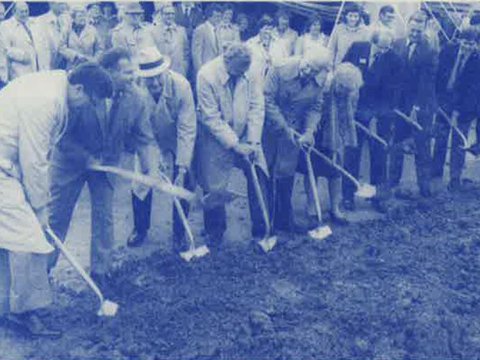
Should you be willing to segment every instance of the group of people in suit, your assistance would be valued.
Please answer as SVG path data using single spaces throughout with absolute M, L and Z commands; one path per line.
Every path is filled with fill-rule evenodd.
M 241 15 L 236 25 L 233 21 L 235 10 L 231 5 L 210 4 L 205 10 L 195 3 L 157 3 L 152 23 L 144 22 L 144 10 L 137 2 L 124 3 L 115 16 L 111 4 L 76 7 L 67 13 L 65 3 L 51 3 L 49 13 L 31 20 L 27 3 L 15 3 L 14 16 L 0 24 L 0 43 L 7 71 L 0 97 L 0 311 L 4 323 L 12 323 L 30 335 L 58 337 L 61 333 L 46 326 L 39 310 L 52 302 L 48 274 L 59 258 L 44 230 L 52 231 L 64 242 L 80 192 L 87 183 L 92 207 L 91 276 L 102 285 L 109 282 L 114 243 L 114 175 L 96 170 L 95 164 L 119 166 L 124 153 L 134 153 L 136 171 L 164 180 L 168 161 L 173 165 L 172 184 L 194 192 L 199 184 L 206 196 L 226 193 L 234 168 L 240 168 L 246 177 L 253 246 L 269 231 L 289 237 L 327 223 L 327 217 L 319 218 L 310 187 L 306 187 L 306 224 L 300 227 L 293 215 L 292 200 L 296 174 L 314 173 L 314 178 L 327 177 L 330 200 L 330 222 L 341 225 L 349 224 L 344 212 L 355 210 L 355 183 L 342 178 L 345 171 L 358 180 L 364 144 L 370 148 L 370 181 L 378 190 L 372 204 L 377 211 L 385 211 L 392 196 L 404 196 L 400 184 L 405 154 L 414 154 L 420 197 L 432 197 L 432 182 L 443 178 L 449 136 L 453 124 L 458 131 L 452 134 L 449 190 L 459 190 L 466 149 L 476 154 L 478 145 L 467 149 L 459 133 L 466 134 L 478 114 L 479 78 L 478 32 L 475 23 L 459 31 L 455 39 L 437 48 L 434 34 L 428 32 L 428 16 L 423 10 L 412 14 L 406 23 L 405 35 L 396 32 L 391 24 L 397 15 L 392 5 L 381 7 L 378 22 L 367 27 L 360 6 L 348 3 L 330 37 L 322 32 L 322 18 L 317 14 L 312 15 L 302 36 L 290 27 L 290 14 L 283 10 L 258 17 L 257 34 L 250 34 Z M 133 248 L 145 242 L 150 225 L 153 196 L 152 189 L 136 182 L 132 186 L 133 230 L 126 243 Z M 204 209 L 205 241 L 212 253 L 220 251 L 228 220 L 224 202 Z M 178 208 L 173 209 L 173 253 L 177 254 L 188 249 Z M 309 158 L 312 150 L 325 154 L 325 158 Z M 188 217 L 188 202 L 182 201 L 182 208 Z M 267 220 L 261 206 L 267 204 Z

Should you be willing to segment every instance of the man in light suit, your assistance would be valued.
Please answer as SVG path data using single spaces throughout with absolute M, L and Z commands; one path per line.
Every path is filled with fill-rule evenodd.
M 196 28 L 193 34 L 192 41 L 192 56 L 194 71 L 196 75 L 200 69 L 204 64 L 220 55 L 221 51 L 217 35 L 217 28 L 222 19 L 222 7 L 218 4 L 212 4 L 207 8 L 208 19 Z
M 0 25 L 0 41 L 7 57 L 8 71 L 8 80 L 12 80 L 22 75 L 38 71 L 38 62 L 37 45 L 31 29 L 31 23 L 29 19 L 29 8 L 26 2 L 20 2 L 15 4 L 15 9 L 14 16 Z
M 52 304 L 52 297 L 47 270 L 47 257 L 53 250 L 44 233 L 44 229 L 49 226 L 49 213 L 47 207 L 49 196 L 49 187 L 48 174 L 50 149 L 57 139 L 69 116 L 85 105 L 111 96 L 113 88 L 111 78 L 102 68 L 95 64 L 86 64 L 80 66 L 67 75 L 66 71 L 51 71 L 27 74 L 12 81 L 0 92 L 0 303 L 0 324 L 14 325 L 17 330 L 28 336 L 45 337 L 59 337 L 62 333 L 49 328 L 42 318 L 42 310 Z
M 228 186 L 229 178 L 234 167 L 239 167 L 243 170 L 247 179 L 249 204 L 252 223 L 252 237 L 257 239 L 264 235 L 264 225 L 249 170 L 248 161 L 256 161 L 264 171 L 257 170 L 261 185 L 265 188 L 267 170 L 261 147 L 261 137 L 264 119 L 264 101 L 261 87 L 256 80 L 247 73 L 251 62 L 251 56 L 247 47 L 243 44 L 232 44 L 227 49 L 225 53 L 203 66 L 198 74 L 197 83 L 197 95 L 200 112 L 199 161 L 199 180 L 206 193 L 222 191 Z M 204 211 L 204 223 L 207 236 L 207 244 L 212 251 L 218 250 L 223 238 L 226 227 L 226 215 L 225 206 L 219 206 Z
M 408 24 L 408 37 L 394 42 L 394 48 L 404 62 L 399 103 L 399 107 L 402 112 L 409 115 L 413 109 L 417 109 L 417 119 L 423 131 L 414 130 L 411 125 L 400 119 L 396 120 L 393 140 L 394 144 L 390 169 L 390 180 L 393 187 L 399 186 L 403 168 L 404 148 L 400 145 L 409 139 L 413 139 L 415 150 L 415 159 L 417 179 L 421 197 L 431 197 L 431 132 L 434 114 L 436 107 L 435 81 L 438 65 L 438 54 L 429 42 L 425 35 L 426 25 L 426 17 L 421 13 L 415 13 L 410 18 Z M 398 196 L 403 196 L 402 191 L 397 191 Z
M 64 12 L 67 7 L 66 3 L 58 2 L 49 2 L 50 11 L 45 14 L 38 17 L 34 20 L 34 36 L 37 35 L 39 39 L 37 45 L 39 68 L 41 70 L 48 70 L 60 68 L 64 59 L 60 51 L 61 44 L 64 43 L 66 37 L 71 27 L 71 18 Z
M 139 56 L 139 75 L 145 80 L 145 84 L 148 90 L 148 104 L 150 108 L 152 128 L 158 144 L 165 160 L 172 154 L 174 167 L 174 178 L 173 183 L 193 191 L 194 184 L 191 174 L 191 167 L 196 139 L 197 121 L 191 86 L 185 77 L 169 69 L 169 59 L 161 54 L 155 47 L 141 49 Z M 135 228 L 128 241 L 128 246 L 137 246 L 143 243 L 150 225 L 150 217 L 152 202 L 152 193 L 151 190 L 143 201 L 133 193 L 132 198 Z M 184 240 L 184 229 L 178 214 L 174 206 L 173 213 L 173 230 L 174 234 L 173 245 L 174 252 L 186 251 L 186 244 Z M 188 202 L 182 202 L 185 213 L 188 214 Z
M 162 17 L 162 21 L 152 27 L 152 34 L 156 45 L 162 55 L 168 56 L 171 60 L 171 69 L 176 72 L 182 74 L 183 76 L 187 76 L 190 62 L 190 53 L 189 42 L 185 28 L 176 24 L 175 21 L 175 9 L 173 5 L 166 4 L 159 9 Z

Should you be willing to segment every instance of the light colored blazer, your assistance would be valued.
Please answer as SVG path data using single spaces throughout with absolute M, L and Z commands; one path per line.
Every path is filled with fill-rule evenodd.
M 163 55 L 166 55 L 171 58 L 171 69 L 185 76 L 188 74 L 190 59 L 190 46 L 186 30 L 184 27 L 177 25 L 173 26 L 172 36 L 171 39 L 164 24 L 160 22 L 160 23 L 152 27 L 152 33 L 156 46 Z
M 192 42 L 192 57 L 194 70 L 196 74 L 204 64 L 220 55 L 220 50 L 218 40 L 216 36 L 215 28 L 213 26 L 208 20 L 195 29 L 193 33 Z
M 30 37 L 24 26 L 13 17 L 5 21 L 0 26 L 0 32 L 1 44 L 3 49 L 2 51 L 6 54 L 8 67 L 8 80 L 14 79 L 22 75 L 37 71 L 38 69 L 36 43 L 30 20 L 27 23 L 28 28 L 29 27 L 33 37 Z
M 14 251 L 19 251 L 39 253 L 47 253 L 53 249 L 46 240 L 33 212 L 39 212 L 47 206 L 49 193 L 48 172 L 49 165 L 48 154 L 65 123 L 67 116 L 67 73 L 61 70 L 27 74 L 9 83 L 0 93 L 0 167 L 11 167 L 10 176 L 0 176 L 0 226 L 0 247 Z
M 197 130 L 197 121 L 194 101 L 191 86 L 187 79 L 182 75 L 170 70 L 166 74 L 166 78 L 162 94 L 157 104 L 150 95 L 149 103 L 151 109 L 151 118 L 152 128 L 158 144 L 160 148 L 163 152 L 172 152 L 175 156 L 175 162 L 177 166 L 184 166 L 189 168 L 192 161 L 196 138 Z

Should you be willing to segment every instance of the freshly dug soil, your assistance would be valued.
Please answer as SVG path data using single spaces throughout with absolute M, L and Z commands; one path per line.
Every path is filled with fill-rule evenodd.
M 162 253 L 155 254 L 144 260 L 127 263 L 115 274 L 110 287 L 106 289 L 107 297 L 121 304 L 118 315 L 113 318 L 96 318 L 97 302 L 90 292 L 75 293 L 67 289 L 61 289 L 52 322 L 66 332 L 60 341 L 38 340 L 27 359 L 44 360 L 99 360 L 162 359 L 183 360 L 216 359 L 234 360 L 365 359 L 480 359 L 480 200 L 480 187 L 474 187 L 465 193 L 444 194 L 428 201 L 411 201 L 393 209 L 384 220 L 371 221 L 334 229 L 334 235 L 322 242 L 315 242 L 305 237 L 281 238 L 276 248 L 267 255 L 255 251 L 254 247 L 238 245 L 188 264 Z M 0 359 L 10 359 L 0 353 Z

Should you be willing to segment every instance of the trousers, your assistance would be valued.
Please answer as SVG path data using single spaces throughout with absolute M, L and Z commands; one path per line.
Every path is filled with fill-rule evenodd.
M 74 209 L 85 183 L 87 184 L 90 192 L 91 210 L 91 271 L 100 274 L 108 272 L 110 268 L 111 256 L 111 252 L 114 244 L 113 221 L 113 203 L 114 187 L 107 175 L 103 173 L 92 171 L 84 171 L 74 176 L 70 176 L 69 171 L 57 166 L 53 166 L 51 170 L 51 199 L 49 204 L 50 220 L 50 225 L 52 229 L 63 242 L 65 240 Z M 50 269 L 56 264 L 59 254 L 58 250 L 52 254 L 49 263 Z
M 432 176 L 443 178 L 444 168 L 447 152 L 448 140 L 451 128 L 447 121 L 443 119 L 441 114 L 437 114 L 436 127 L 432 171 Z M 450 180 L 459 180 L 461 176 L 462 171 L 465 161 L 465 152 L 460 148 L 463 144 L 461 139 L 457 132 L 452 130 L 452 143 L 450 163 Z M 476 116 L 475 114 L 464 114 L 460 113 L 457 126 L 462 133 L 467 137 L 471 125 Z
M 13 313 L 22 313 L 48 307 L 52 302 L 52 294 L 49 282 L 47 268 L 48 255 L 23 252 L 16 252 L 0 249 L 0 316 L 10 312 Z
M 132 200 L 134 224 L 134 229 L 139 233 L 147 233 L 151 224 L 151 219 L 152 199 L 153 195 L 151 190 L 143 201 L 132 192 Z M 184 236 L 185 231 L 179 215 L 174 205 L 173 206 L 173 247 L 175 251 L 181 251 L 186 250 L 186 244 Z M 184 188 L 193 192 L 195 188 L 195 182 L 190 172 L 187 172 L 185 176 Z M 180 201 L 182 208 L 187 218 L 189 213 L 189 205 L 188 201 L 182 200 Z M 178 171 L 177 167 L 175 167 L 173 177 L 176 178 Z

